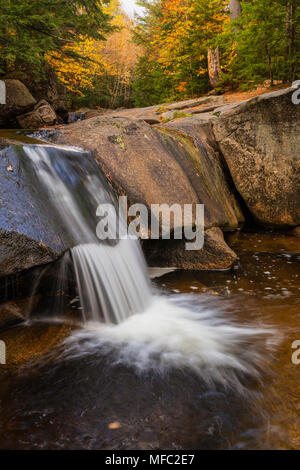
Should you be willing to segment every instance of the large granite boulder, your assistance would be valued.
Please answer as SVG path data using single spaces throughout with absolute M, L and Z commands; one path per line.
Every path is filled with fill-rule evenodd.
M 36 103 L 36 101 L 24 84 L 18 80 L 8 79 L 4 80 L 6 91 L 6 104 L 0 104 L 0 126 L 4 127 L 11 120 L 17 116 L 33 109 Z
M 174 137 L 183 146 L 189 146 L 191 159 L 183 159 L 180 164 L 185 168 L 185 172 L 190 175 L 191 180 L 199 198 L 212 215 L 213 214 L 212 222 L 218 220 L 217 224 L 212 223 L 212 225 L 218 225 L 225 231 L 230 231 L 235 229 L 244 222 L 244 216 L 236 197 L 236 192 L 233 184 L 225 166 L 216 143 L 212 128 L 212 123 L 215 118 L 204 114 L 203 115 L 190 117 L 183 119 L 179 119 L 157 127 L 158 130 Z
M 217 119 L 213 119 L 213 131 L 218 145 L 226 161 L 236 187 L 246 204 L 257 221 L 265 226 L 278 227 L 296 226 L 300 224 L 300 105 L 294 104 L 292 98 L 295 89 L 291 88 L 262 95 L 236 105 L 220 108 Z
M 228 185 L 216 152 L 208 144 L 199 142 L 187 135 L 165 127 L 154 128 L 142 120 L 102 116 L 75 123 L 60 129 L 56 136 L 56 142 L 76 145 L 90 149 L 118 195 L 127 195 L 130 204 L 137 203 L 145 203 L 150 214 L 151 204 L 180 204 L 205 204 L 205 228 L 219 227 L 225 230 L 236 230 L 243 218 L 237 202 Z M 202 255 L 187 254 L 189 261 L 185 263 L 181 244 L 176 244 L 178 254 L 177 258 L 172 254 L 169 259 L 170 263 L 177 259 L 177 266 L 195 269 L 205 269 L 204 247 Z M 206 268 L 224 268 L 224 263 L 220 256 L 220 251 L 216 250 L 207 260 Z M 231 252 L 225 263 L 227 268 L 233 263 L 235 258 Z M 170 265 L 162 255 L 161 263 Z M 166 242 L 162 241 L 160 249 L 164 250 Z M 223 239 L 222 246 L 228 248 Z

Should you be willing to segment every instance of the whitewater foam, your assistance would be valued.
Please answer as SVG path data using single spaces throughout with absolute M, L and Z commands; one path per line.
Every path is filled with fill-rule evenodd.
M 154 296 L 152 304 L 144 313 L 133 315 L 118 325 L 111 325 L 95 323 L 87 323 L 84 328 L 76 332 L 65 341 L 65 354 L 69 357 L 77 357 L 96 354 L 103 354 L 108 355 L 114 364 L 122 364 L 133 368 L 139 373 L 155 372 L 164 375 L 173 368 L 193 371 L 207 383 L 212 384 L 220 381 L 223 385 L 240 385 L 240 375 L 259 376 L 259 367 L 262 363 L 262 355 L 258 348 L 258 343 L 262 343 L 269 348 L 273 345 L 271 331 L 264 328 L 252 328 L 248 326 L 238 326 L 222 315 L 218 314 L 214 310 L 198 308 L 198 311 L 182 305 L 182 297 L 179 304 L 176 297 Z

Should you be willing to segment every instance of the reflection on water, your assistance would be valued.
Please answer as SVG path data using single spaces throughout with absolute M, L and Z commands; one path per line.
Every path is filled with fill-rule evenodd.
M 279 238 L 272 244 L 271 235 L 256 235 L 244 235 L 235 247 L 240 257 L 234 269 L 228 272 L 173 272 L 156 280 L 156 287 L 167 296 L 171 295 L 175 303 L 183 301 L 194 311 L 201 308 L 217 313 L 239 325 L 250 325 L 254 327 L 273 326 L 281 337 L 275 349 L 264 348 L 254 337 L 244 349 L 262 347 L 262 369 L 260 379 L 244 374 L 239 377 L 248 393 L 244 394 L 219 382 L 214 385 L 206 383 L 201 376 L 192 369 L 172 367 L 162 374 L 150 368 L 147 374 L 141 374 L 129 363 L 113 360 L 109 344 L 86 349 L 87 355 L 70 354 L 70 338 L 53 348 L 41 359 L 28 362 L 16 370 L 8 370 L 1 379 L 0 402 L 0 449 L 62 448 L 103 449 L 180 449 L 299 448 L 300 367 L 291 363 L 291 343 L 300 337 L 300 298 L 299 241 Z M 34 325 L 29 328 L 31 337 L 30 345 L 42 335 L 40 331 L 57 327 Z M 18 335 L 23 334 L 26 342 L 26 328 L 20 328 Z

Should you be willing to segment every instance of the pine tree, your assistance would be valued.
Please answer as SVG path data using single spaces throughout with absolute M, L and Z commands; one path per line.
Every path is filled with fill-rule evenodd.
M 289 0 L 242 0 L 242 12 L 239 18 L 231 22 L 226 32 L 218 38 L 222 49 L 228 50 L 232 44 L 235 44 L 236 54 L 235 60 L 232 61 L 231 78 L 239 84 L 244 83 L 254 85 L 261 83 L 268 79 L 272 87 L 276 80 L 283 81 L 293 81 L 299 71 L 300 54 L 299 44 L 300 22 L 300 7 L 297 1 Z
M 110 31 L 110 16 L 103 11 L 103 4 L 109 3 L 109 0 L 1 0 L 0 15 L 0 71 L 2 75 L 12 70 L 30 69 L 31 73 L 41 73 L 44 67 L 44 55 L 51 51 L 61 51 L 68 44 L 75 44 L 85 36 L 96 39 L 104 39 L 105 34 Z

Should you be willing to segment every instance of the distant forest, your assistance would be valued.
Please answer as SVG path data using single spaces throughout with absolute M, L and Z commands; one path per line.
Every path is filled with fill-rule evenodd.
M 59 79 L 67 88 L 70 108 L 83 106 L 112 108 L 150 105 L 197 96 L 214 88 L 218 94 L 231 89 L 249 89 L 263 83 L 270 85 L 291 82 L 300 76 L 300 5 L 297 0 L 140 0 L 138 4 L 143 7 L 144 15 L 130 19 L 122 9 L 118 0 L 51 0 L 8 0 L 0 5 L 0 78 L 44 79 L 50 67 L 55 71 Z

